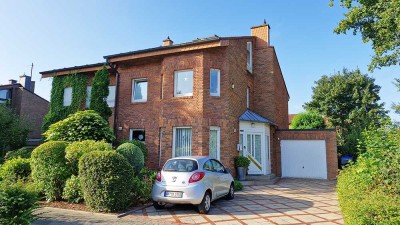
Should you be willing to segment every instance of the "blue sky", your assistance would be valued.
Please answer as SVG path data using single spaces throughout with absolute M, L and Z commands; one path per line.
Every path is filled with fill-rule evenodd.
M 323 75 L 329 75 L 344 68 L 353 69 L 359 68 L 363 73 L 368 73 L 376 79 L 376 83 L 382 87 L 380 95 L 388 110 L 393 101 L 400 101 L 400 95 L 392 83 L 393 79 L 400 76 L 399 66 L 386 68 L 369 73 L 367 67 L 373 52 L 369 43 L 364 44 L 359 36 L 334 34 L 333 29 L 342 18 L 345 10 L 337 6 L 329 8 L 329 0 L 312 0 L 294 1 L 290 0 L 272 1 L 244 1 L 217 1 L 213 0 L 191 1 L 121 1 L 82 1 L 78 0 L 36 1 L 3 0 L 0 9 L 0 84 L 5 84 L 10 79 L 18 79 L 19 75 L 30 73 L 30 64 L 34 62 L 33 79 L 37 81 L 36 92 L 46 99 L 50 99 L 51 79 L 40 79 L 39 71 L 100 62 L 104 61 L 101 56 L 159 46 L 168 35 L 176 43 L 190 41 L 196 38 L 210 36 L 216 34 L 220 36 L 237 36 L 250 35 L 250 27 L 261 24 L 265 18 L 271 27 L 271 43 L 275 47 L 290 95 L 289 112 L 294 113 L 302 111 L 302 105 L 311 99 L 313 84 Z M 389 116 L 400 121 L 400 116 L 391 112 Z

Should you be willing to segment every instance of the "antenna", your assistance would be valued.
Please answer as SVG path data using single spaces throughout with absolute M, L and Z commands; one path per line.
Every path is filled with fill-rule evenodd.
M 30 75 L 32 80 L 32 76 L 33 68 L 34 64 L 32 62 L 31 67 L 31 74 Z

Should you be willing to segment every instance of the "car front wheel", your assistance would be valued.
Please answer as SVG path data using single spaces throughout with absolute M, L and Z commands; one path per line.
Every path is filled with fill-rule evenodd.
M 158 202 L 154 201 L 153 200 L 153 205 L 155 209 L 164 209 L 165 205 L 166 204 L 159 204 Z
M 198 210 L 200 214 L 207 214 L 209 212 L 211 205 L 211 194 L 208 192 L 206 192 L 201 203 L 198 206 Z
M 234 199 L 234 185 L 233 182 L 230 186 L 229 192 L 226 196 L 227 201 L 228 200 L 230 200 Z

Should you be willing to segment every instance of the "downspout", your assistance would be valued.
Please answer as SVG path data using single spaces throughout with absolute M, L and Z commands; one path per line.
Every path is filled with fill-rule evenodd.
M 114 134 L 117 141 L 118 139 L 118 134 L 117 132 L 118 128 L 117 123 L 117 119 L 119 100 L 119 84 L 120 82 L 119 77 L 119 73 L 117 69 L 116 65 L 109 62 L 108 57 L 106 60 L 106 64 L 110 66 L 111 70 L 115 73 L 116 77 L 116 93 L 115 97 L 114 114 L 114 122 L 113 126 Z

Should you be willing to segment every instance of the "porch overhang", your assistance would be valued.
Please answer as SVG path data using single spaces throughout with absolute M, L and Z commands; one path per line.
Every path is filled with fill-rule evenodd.
M 266 123 L 271 125 L 276 126 L 276 124 L 270 120 L 260 115 L 255 112 L 250 110 L 251 109 L 247 109 L 239 118 L 239 121 L 253 122 L 258 123 Z

